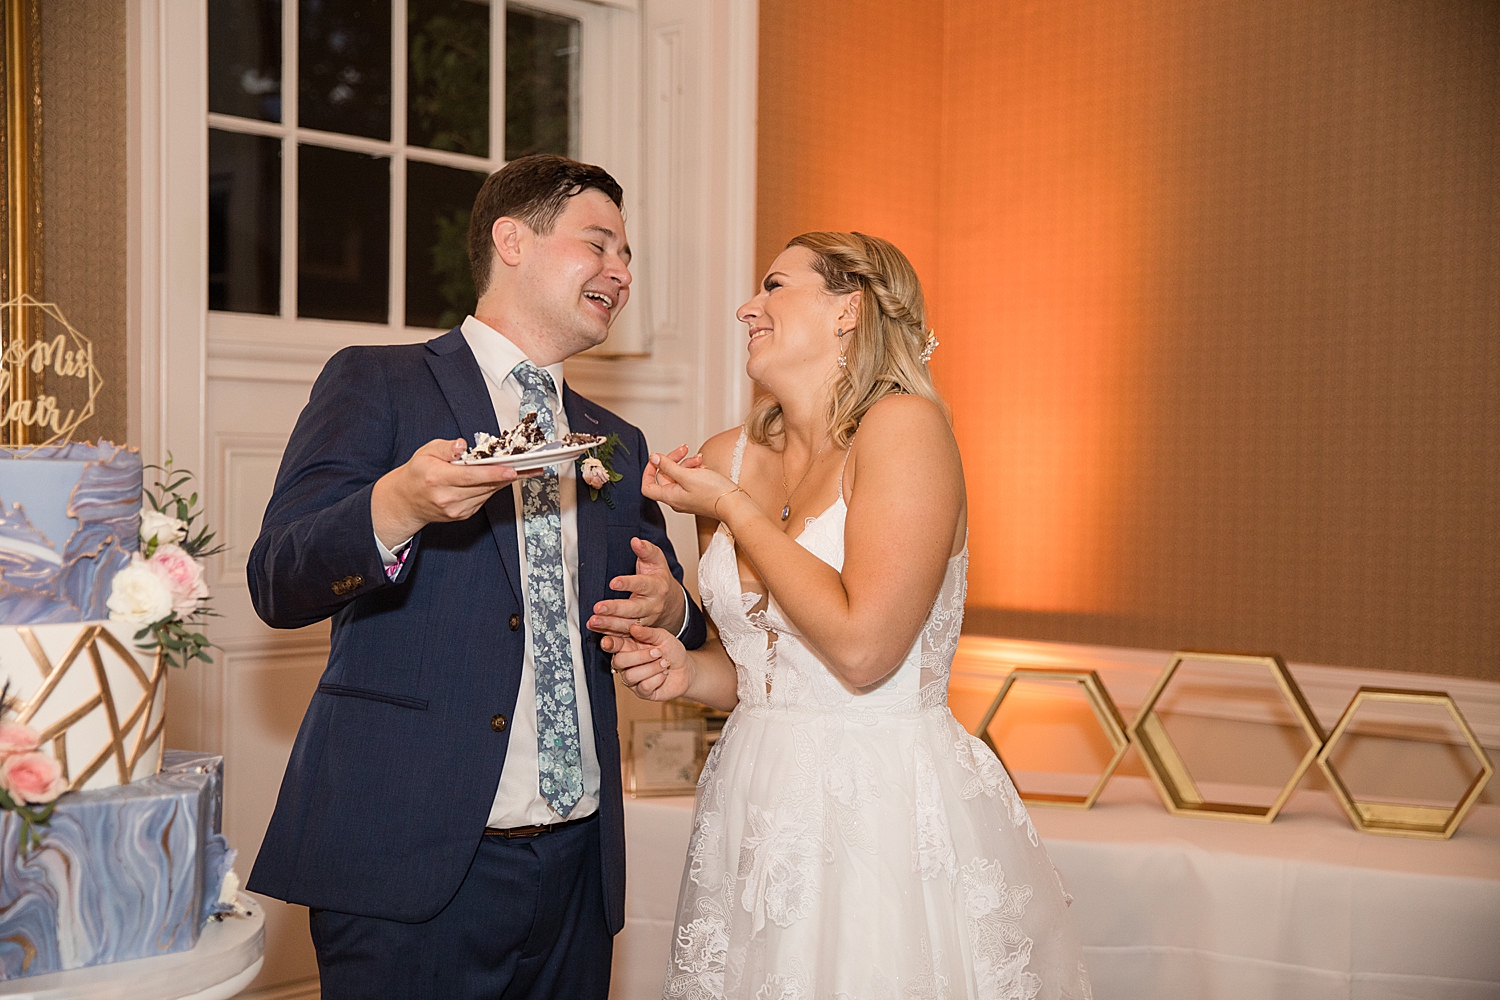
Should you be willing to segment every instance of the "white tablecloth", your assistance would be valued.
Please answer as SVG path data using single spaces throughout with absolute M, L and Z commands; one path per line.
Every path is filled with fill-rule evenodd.
M 1034 821 L 1075 899 L 1073 909 L 1099 1000 L 1500 1000 L 1500 806 L 1476 806 L 1454 839 L 1444 842 L 1381 837 L 1356 832 L 1328 794 L 1299 792 L 1272 825 L 1174 817 L 1166 813 L 1146 779 L 1118 776 L 1089 812 L 1033 808 Z M 678 889 L 691 826 L 691 798 L 626 800 L 628 853 L 627 922 L 615 945 L 613 1000 L 658 1000 L 664 979 Z

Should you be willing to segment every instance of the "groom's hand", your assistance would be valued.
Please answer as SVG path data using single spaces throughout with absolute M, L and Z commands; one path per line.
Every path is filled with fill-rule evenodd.
M 376 482 L 371 495 L 371 514 L 374 530 L 381 543 L 391 548 L 410 538 L 429 523 L 464 520 L 471 516 L 498 490 L 527 475 L 501 465 L 452 465 L 464 451 L 467 443 L 462 439 L 436 439 L 419 448 L 406 463 L 388 473 Z
M 607 635 L 629 636 L 632 626 L 645 626 L 663 629 L 676 635 L 685 620 L 686 610 L 684 591 L 671 572 L 663 552 L 659 547 L 644 539 L 633 538 L 631 544 L 637 558 L 635 575 L 617 577 L 610 582 L 611 589 L 630 592 L 630 598 L 597 602 L 586 626 L 593 631 Z

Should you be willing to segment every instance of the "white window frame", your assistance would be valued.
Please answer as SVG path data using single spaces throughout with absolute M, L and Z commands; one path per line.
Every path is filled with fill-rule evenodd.
M 211 310 L 207 314 L 207 335 L 216 355 L 221 349 L 243 360 L 261 360 L 268 348 L 311 360 L 316 353 L 323 357 L 346 345 L 425 341 L 435 335 L 433 329 L 406 325 L 405 262 L 407 162 L 411 160 L 488 173 L 504 166 L 504 98 L 505 0 L 491 0 L 490 156 L 482 157 L 407 145 L 407 0 L 392 0 L 391 133 L 390 141 L 302 128 L 297 121 L 298 2 L 287 0 L 283 6 L 282 45 L 282 122 L 276 123 L 205 111 L 202 140 L 206 149 L 209 129 L 277 138 L 281 143 L 281 244 L 279 316 Z M 390 206 L 388 316 L 383 324 L 297 317 L 298 145 L 303 143 L 378 156 L 390 160 Z M 634 102 L 639 89 L 639 24 L 633 3 L 605 5 L 584 0 L 517 0 L 520 6 L 573 18 L 580 23 L 579 104 L 579 159 L 604 166 L 630 191 L 638 174 L 637 110 L 621 103 Z M 638 310 L 625 311 L 612 332 L 607 354 L 641 355 L 649 352 Z M 201 283 L 207 285 L 206 259 Z

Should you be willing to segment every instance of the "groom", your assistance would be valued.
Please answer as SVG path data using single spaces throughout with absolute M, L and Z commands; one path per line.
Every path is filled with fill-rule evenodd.
M 290 629 L 333 618 L 329 662 L 305 715 L 248 889 L 309 906 L 324 998 L 601 998 L 607 995 L 612 941 L 624 920 L 624 833 L 614 687 L 599 633 L 626 634 L 633 621 L 667 628 L 695 648 L 706 638 L 702 614 L 685 592 L 659 507 L 638 493 L 648 449 L 640 431 L 564 384 L 563 360 L 602 341 L 628 297 L 631 278 L 620 187 L 606 171 L 553 155 L 516 159 L 486 180 L 475 202 L 467 239 L 479 305 L 460 327 L 423 345 L 348 348 L 329 360 L 292 434 L 248 569 L 252 601 L 267 624 Z M 573 464 L 520 476 L 505 467 L 451 465 L 479 430 L 496 434 L 530 412 L 552 438 L 574 431 L 619 436 L 612 463 L 621 477 L 593 500 Z

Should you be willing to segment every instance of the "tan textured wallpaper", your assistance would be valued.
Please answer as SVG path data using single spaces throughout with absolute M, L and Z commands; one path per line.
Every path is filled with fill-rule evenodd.
M 126 207 L 126 4 L 121 0 L 47 0 L 41 5 L 44 258 L 44 293 L 93 344 L 95 363 L 105 383 L 93 417 L 76 436 L 125 441 L 127 413 L 126 322 L 127 318 Z M 57 391 L 62 409 L 82 405 L 75 383 L 66 387 L 49 383 L 48 392 Z
M 757 264 L 762 274 L 791 237 L 806 231 L 859 229 L 891 239 L 908 255 L 930 289 L 937 267 L 938 184 L 941 119 L 934 111 L 941 103 L 943 22 L 924 4 L 901 0 L 761 0 L 758 97 Z
M 760 238 L 829 223 L 881 232 L 896 204 L 917 213 L 936 196 L 936 268 L 928 262 L 919 221 L 901 221 L 929 292 L 941 344 L 933 366 L 954 410 L 969 483 L 972 515 L 969 630 L 1020 637 L 1160 648 L 1274 650 L 1300 661 L 1500 679 L 1500 128 L 1500 6 L 1491 2 L 1096 0 L 1039 4 L 985 0 L 859 5 L 860 30 L 846 27 L 850 3 L 762 4 L 762 78 L 791 74 L 796 88 L 761 83 Z M 879 178 L 853 166 L 854 182 L 816 166 L 842 135 L 867 136 L 886 123 Z M 933 101 L 930 60 L 913 20 L 942 23 L 941 90 Z M 882 66 L 881 84 L 847 93 L 846 66 Z M 880 34 L 915 38 L 911 58 L 891 58 L 886 42 L 850 49 Z M 881 118 L 884 93 L 909 94 L 929 103 Z M 805 33 L 823 17 L 833 22 L 821 39 L 786 45 L 789 24 Z M 874 188 L 867 209 L 850 196 Z

